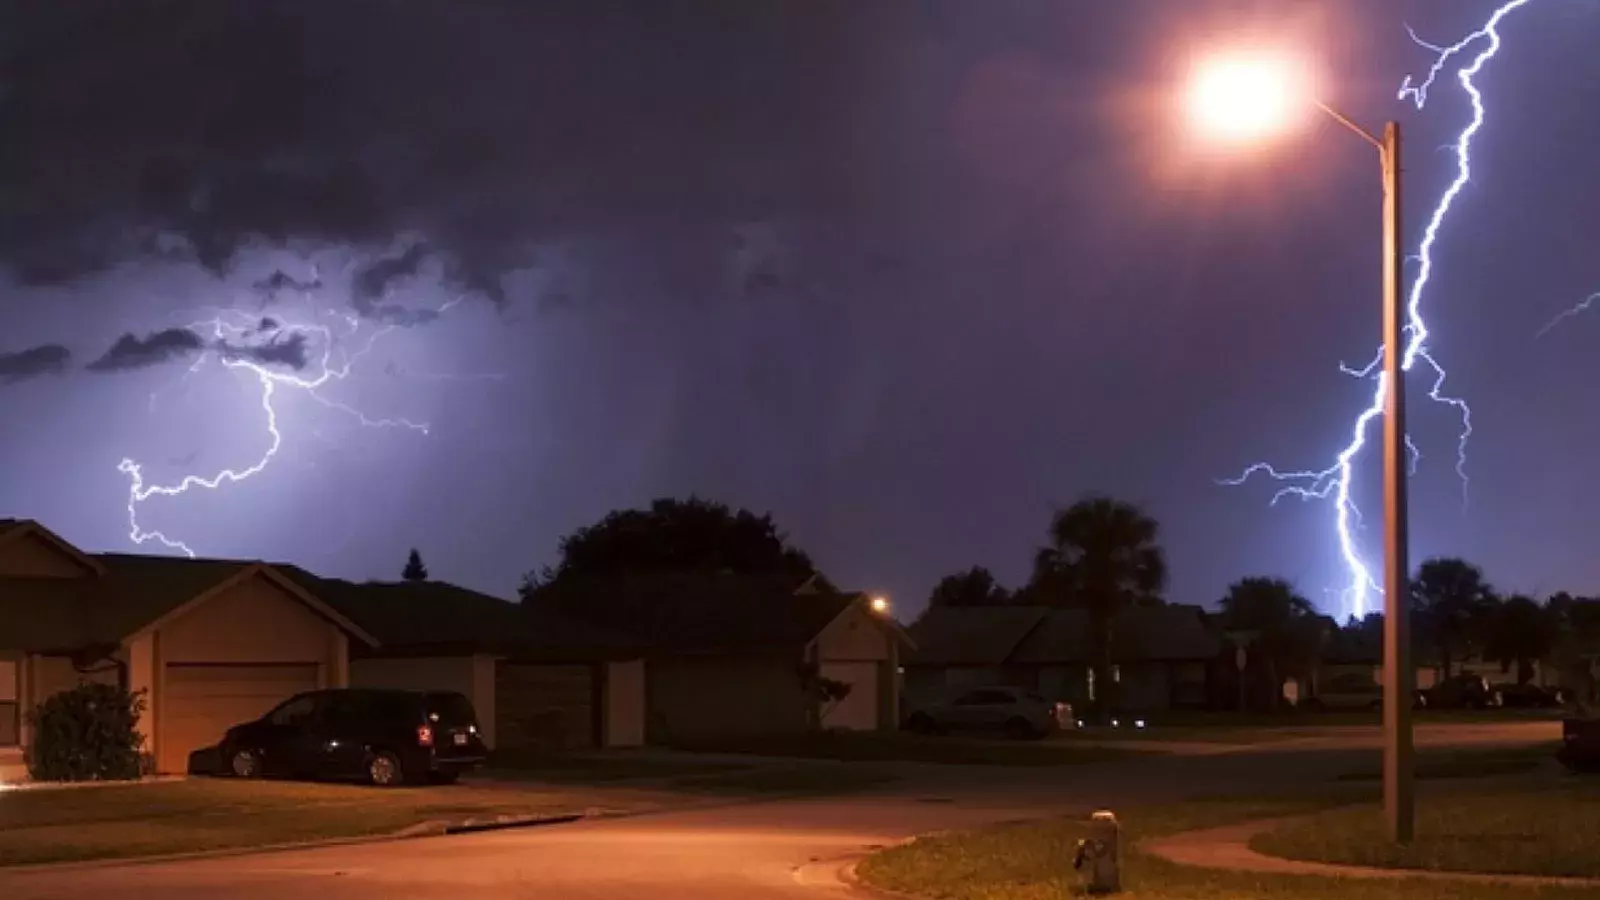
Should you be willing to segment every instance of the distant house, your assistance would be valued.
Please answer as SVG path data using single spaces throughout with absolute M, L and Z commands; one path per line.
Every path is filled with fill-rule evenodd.
M 688 744 L 804 732 L 810 728 L 893 729 L 899 725 L 895 674 L 908 637 L 891 621 L 872 612 L 865 595 L 835 592 L 787 577 L 755 577 L 730 574 L 571 579 L 542 592 L 530 613 L 536 618 L 553 614 L 624 632 L 643 649 L 646 741 L 655 744 Z M 839 703 L 820 703 L 814 689 L 819 677 L 849 684 L 849 693 Z
M 32 520 L 0 520 L 0 781 L 22 777 L 21 749 L 29 740 L 27 713 L 42 699 L 86 681 L 118 683 L 144 695 L 147 706 L 139 727 L 157 772 L 184 772 L 191 751 L 214 743 L 230 725 L 256 717 L 295 692 L 347 684 L 349 648 L 375 644 L 368 631 L 266 563 L 85 553 Z
M 457 691 L 471 699 L 490 748 L 575 749 L 636 746 L 644 742 L 644 682 L 642 652 L 634 640 L 556 615 L 532 616 L 517 604 L 444 582 L 354 582 L 322 578 L 289 566 L 294 580 L 373 632 L 380 644 L 353 652 L 350 683 L 355 686 Z
M 1091 699 L 1094 657 L 1085 610 L 1029 606 L 932 608 L 909 629 L 916 648 L 905 660 L 905 693 L 913 700 L 955 686 L 1002 684 L 1029 688 L 1050 699 L 1082 705 Z M 1112 672 L 1121 706 L 1139 711 L 1206 706 L 1211 694 L 1210 675 L 1223 646 L 1220 637 L 1209 627 L 1199 606 L 1132 607 L 1119 613 L 1113 625 Z

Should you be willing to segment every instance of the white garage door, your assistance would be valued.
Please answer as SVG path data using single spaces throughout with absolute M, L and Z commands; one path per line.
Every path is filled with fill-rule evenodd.
M 871 730 L 879 727 L 878 714 L 879 689 L 878 684 L 879 663 L 875 662 L 821 662 L 818 672 L 822 677 L 851 684 L 849 694 L 830 709 L 825 709 L 822 721 L 823 727 Z
M 215 744 L 231 726 L 255 719 L 295 693 L 318 689 L 318 668 L 316 664 L 242 665 L 190 664 L 169 664 L 166 668 L 162 707 L 158 712 L 161 730 L 158 742 L 158 770 L 177 774 L 186 771 L 189 755 L 192 751 Z

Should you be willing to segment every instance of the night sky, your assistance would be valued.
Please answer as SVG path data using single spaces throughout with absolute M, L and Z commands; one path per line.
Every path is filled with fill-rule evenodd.
M 128 457 L 149 486 L 252 467 L 273 445 L 255 364 L 280 378 L 332 376 L 313 395 L 280 380 L 271 396 L 282 444 L 253 478 L 138 503 L 139 524 L 204 554 L 290 560 L 334 576 L 394 578 L 414 545 L 437 577 L 508 595 L 524 571 L 552 561 L 558 537 L 616 508 L 690 492 L 771 513 L 839 584 L 887 591 L 912 615 L 938 576 L 979 563 L 1020 582 L 1053 508 L 1094 490 L 1141 503 L 1162 522 L 1175 601 L 1210 604 L 1243 575 L 1285 576 L 1335 614 L 1343 578 L 1327 503 L 1268 503 L 1271 485 L 1219 486 L 1253 460 L 1317 469 L 1329 463 L 1372 388 L 1337 371 L 1371 358 L 1378 336 L 1380 189 L 1372 150 L 1330 123 L 1231 157 L 1199 152 L 1175 106 L 1182 73 L 1201 47 L 1266 37 L 1293 42 L 1321 65 L 1323 98 L 1375 129 L 1392 116 L 1407 127 L 1409 245 L 1455 169 L 1446 145 L 1471 117 L 1452 70 L 1420 113 L 1394 96 L 1402 78 L 1433 61 L 1405 32 L 1449 44 L 1480 26 L 1495 2 L 1094 2 L 1074 0 L 574 2 L 50 3 L 3 0 L 0 35 L 0 515 L 34 517 L 91 550 L 130 550 Z M 1412 487 L 1413 557 L 1464 555 L 1506 589 L 1600 591 L 1600 480 L 1592 475 L 1600 433 L 1600 305 L 1536 339 L 1546 321 L 1599 289 L 1600 1 L 1536 0 L 1505 18 L 1503 48 L 1480 76 L 1489 120 L 1474 146 L 1474 178 L 1441 230 L 1426 307 L 1451 390 L 1473 404 L 1469 505 L 1452 468 L 1457 419 L 1413 382 L 1412 428 L 1423 458 Z M 1372 559 L 1378 550 L 1377 457 L 1359 462 L 1356 496 L 1374 515 L 1361 541 Z

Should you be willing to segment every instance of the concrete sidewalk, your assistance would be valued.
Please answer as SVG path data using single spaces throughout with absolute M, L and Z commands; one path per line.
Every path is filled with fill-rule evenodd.
M 1531 887 L 1579 887 L 1600 889 L 1600 879 L 1594 878 L 1482 873 L 1340 865 L 1287 859 L 1259 853 L 1248 846 L 1255 835 L 1304 819 L 1304 817 L 1259 820 L 1192 831 L 1142 841 L 1136 846 L 1139 851 L 1177 864 L 1210 869 L 1267 874 L 1312 876 L 1357 879 L 1398 879 L 1417 878 L 1461 883 L 1494 884 Z

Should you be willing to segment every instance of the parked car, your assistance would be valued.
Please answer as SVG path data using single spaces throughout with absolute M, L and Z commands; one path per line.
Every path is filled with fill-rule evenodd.
M 1568 718 L 1563 720 L 1563 741 L 1556 754 L 1558 761 L 1573 772 L 1586 772 L 1600 770 L 1600 719 L 1586 718 Z
M 1377 709 L 1382 707 L 1382 687 L 1368 675 L 1354 672 L 1345 672 L 1333 676 L 1317 687 L 1317 691 L 1302 704 L 1305 708 L 1315 710 L 1336 710 Z
M 1039 738 L 1068 726 L 1073 721 L 1070 704 L 1052 702 L 1036 693 L 1020 688 L 1005 686 L 993 686 L 958 690 L 919 706 L 905 719 L 908 730 L 929 734 L 940 734 L 953 731 L 994 732 L 1017 738 Z
M 1505 707 L 1528 708 L 1552 708 L 1564 705 L 1565 699 L 1564 693 L 1559 689 L 1548 689 L 1532 683 L 1518 684 L 1508 682 L 1491 685 L 1490 690 L 1501 698 L 1501 705 Z
M 243 779 L 270 775 L 299 778 L 358 779 L 383 787 L 427 780 L 447 784 L 483 761 L 487 755 L 471 702 L 460 693 L 373 689 L 338 689 L 303 693 L 286 700 L 258 720 L 230 727 L 219 747 L 224 771 Z
M 1484 677 L 1469 673 L 1462 673 L 1442 680 L 1426 691 L 1428 707 L 1435 709 L 1485 709 L 1501 707 L 1504 702 L 1503 695 L 1492 688 Z

